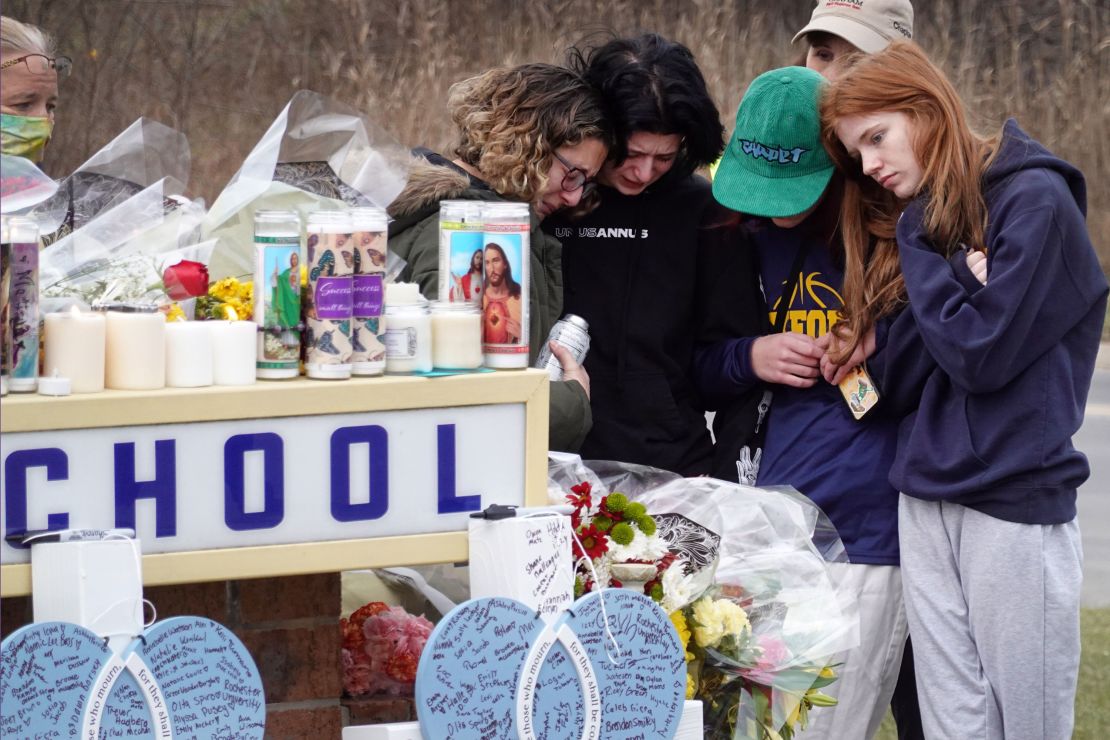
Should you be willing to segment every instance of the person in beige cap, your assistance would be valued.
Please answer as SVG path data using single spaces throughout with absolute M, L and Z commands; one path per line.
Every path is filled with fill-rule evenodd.
M 912 39 L 914 13 L 910 0 L 818 0 L 808 24 L 795 34 L 792 44 L 804 37 L 808 45 L 804 66 L 819 72 L 830 80 L 836 79 L 839 61 L 856 50 L 871 54 L 881 51 L 892 41 L 899 39 Z

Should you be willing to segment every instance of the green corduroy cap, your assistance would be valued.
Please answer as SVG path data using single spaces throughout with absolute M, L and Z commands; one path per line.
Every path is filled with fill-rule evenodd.
M 729 208 L 747 214 L 766 217 L 789 217 L 803 212 L 816 203 L 828 184 L 835 167 L 821 143 L 818 101 L 824 79 L 818 72 L 801 67 L 786 67 L 763 73 L 752 82 L 742 100 L 737 115 L 735 128 L 713 180 L 713 193 L 717 201 Z

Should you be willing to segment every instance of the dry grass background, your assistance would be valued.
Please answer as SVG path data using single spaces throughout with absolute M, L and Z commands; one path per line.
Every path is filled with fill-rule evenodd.
M 57 135 L 49 150 L 47 169 L 56 176 L 71 170 L 141 114 L 183 130 L 192 146 L 191 191 L 212 200 L 296 89 L 314 89 L 363 110 L 405 144 L 449 148 L 452 139 L 443 105 L 449 84 L 494 65 L 563 59 L 567 46 L 611 32 L 657 31 L 693 49 L 729 129 L 744 86 L 761 71 L 795 61 L 799 50 L 790 46 L 790 36 L 807 21 L 813 0 L 402 0 L 5 0 L 3 13 L 50 29 L 76 63 L 73 77 L 63 87 Z M 1106 268 L 1110 260 L 1110 1 L 1096 0 L 918 0 L 915 37 L 956 82 L 983 130 L 992 129 L 1010 115 L 1062 156 L 1082 167 L 1089 181 L 1091 230 Z

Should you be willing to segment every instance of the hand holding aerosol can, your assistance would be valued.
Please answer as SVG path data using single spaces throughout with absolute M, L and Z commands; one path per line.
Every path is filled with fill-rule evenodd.
M 589 349 L 588 321 L 574 314 L 568 314 L 553 325 L 547 341 L 540 350 L 535 364 L 536 368 L 547 370 L 552 381 L 564 380 L 563 366 L 552 352 L 549 345 L 553 342 L 567 349 L 579 365 L 583 364 Z

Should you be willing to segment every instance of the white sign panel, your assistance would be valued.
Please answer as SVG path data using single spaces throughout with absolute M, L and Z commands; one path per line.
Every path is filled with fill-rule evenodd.
M 5 535 L 32 530 L 76 528 L 135 528 L 146 554 L 466 530 L 468 514 L 492 504 L 524 504 L 525 406 L 521 403 L 415 410 L 6 434 L 0 440 L 3 463 L 0 511 Z M 0 557 L 2 564 L 29 562 L 29 550 L 3 543 Z

